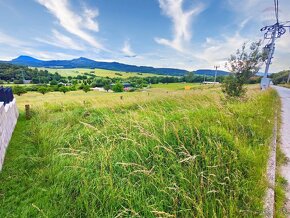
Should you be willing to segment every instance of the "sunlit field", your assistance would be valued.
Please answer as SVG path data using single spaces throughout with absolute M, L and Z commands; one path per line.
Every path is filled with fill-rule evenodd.
M 216 88 L 221 86 L 219 85 L 211 85 L 207 84 L 191 83 L 169 83 L 167 84 L 154 84 L 153 83 L 152 88 L 157 88 L 171 90 L 185 90 L 185 87 L 190 87 L 190 89 L 203 89 Z
M 61 76 L 65 77 L 72 76 L 70 77 L 75 77 L 78 75 L 82 75 L 85 73 L 93 73 L 97 76 L 102 77 L 116 78 L 117 77 L 125 78 L 134 77 L 146 77 L 155 76 L 159 76 L 161 75 L 146 73 L 138 73 L 124 72 L 116 71 L 101 69 L 85 69 L 81 68 L 67 69 L 62 69 L 44 68 L 40 68 L 38 69 L 47 70 L 51 73 L 53 73 L 58 72 Z
M 65 94 L 61 92 L 49 92 L 44 95 L 38 92 L 29 92 L 21 96 L 16 96 L 17 104 L 20 110 L 24 110 L 25 105 L 28 104 L 32 107 L 42 107 L 48 104 L 59 105 L 88 104 L 96 108 L 105 107 L 109 107 L 121 105 L 125 105 L 129 103 L 140 103 L 149 101 L 155 99 L 176 95 L 189 94 L 193 92 L 198 93 L 208 89 L 212 92 L 220 93 L 220 87 L 218 86 L 203 85 L 191 83 L 172 83 L 170 84 L 159 84 L 153 85 L 150 88 L 135 92 L 131 92 L 115 93 L 107 92 L 91 91 L 87 93 L 80 90 L 78 91 L 72 91 Z M 191 87 L 191 90 L 185 90 L 186 85 L 187 86 Z
M 278 101 L 277 93 L 272 90 L 260 92 L 258 86 L 249 86 L 246 98 L 240 101 L 232 101 L 225 99 L 219 87 L 206 87 L 195 85 L 193 90 L 180 90 L 184 84 L 157 85 L 143 92 L 123 93 L 82 92 L 78 91 L 64 94 L 55 92 L 42 95 L 38 93 L 28 93 L 16 98 L 21 115 L 8 150 L 3 171 L 0 175 L 0 217 L 15 217 L 20 214 L 24 217 L 202 217 L 260 217 L 263 207 L 263 198 L 267 184 L 265 175 L 268 152 L 268 143 L 271 137 L 274 120 L 274 109 Z M 32 120 L 25 120 L 23 108 L 25 104 L 31 104 Z

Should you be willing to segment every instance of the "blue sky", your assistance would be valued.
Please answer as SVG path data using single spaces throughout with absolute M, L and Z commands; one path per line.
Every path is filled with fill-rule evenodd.
M 130 64 L 182 68 L 192 70 L 203 68 L 211 68 L 218 63 L 223 69 L 225 60 L 238 48 L 245 42 L 249 42 L 263 38 L 259 30 L 263 25 L 273 23 L 273 0 L 123 0 L 0 0 L 0 59 L 7 60 L 22 55 L 28 55 L 42 59 L 70 59 L 82 56 L 96 60 L 109 61 L 117 61 Z M 286 34 L 277 44 L 276 53 L 271 72 L 290 68 L 290 34 Z M 280 0 L 281 13 L 281 19 L 287 19 L 287 14 L 290 10 L 290 6 L 287 0 Z

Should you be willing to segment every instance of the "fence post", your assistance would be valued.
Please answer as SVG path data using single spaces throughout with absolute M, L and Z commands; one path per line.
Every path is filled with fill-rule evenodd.
M 26 120 L 27 120 L 31 119 L 30 106 L 31 105 L 25 105 L 25 110 Z

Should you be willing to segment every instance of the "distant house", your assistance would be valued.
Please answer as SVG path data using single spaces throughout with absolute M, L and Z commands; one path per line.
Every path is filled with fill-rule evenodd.
M 129 83 L 123 83 L 124 89 L 127 88 L 131 88 L 133 86 Z
M 30 84 L 32 80 L 23 80 L 23 84 Z
M 59 82 L 58 85 L 69 86 L 73 85 L 71 83 L 67 83 Z
M 129 83 L 123 83 L 124 89 L 124 91 L 130 91 L 132 89 L 132 85 Z
M 124 91 L 129 91 L 133 88 L 131 84 L 129 83 L 122 83 L 123 87 L 124 87 Z M 111 84 L 111 87 L 115 85 L 116 84 Z
M 203 84 L 221 84 L 218 82 L 216 82 L 204 81 Z
M 91 90 L 96 91 L 105 92 L 106 90 L 104 88 L 100 87 L 94 87 L 96 88 L 91 88 Z

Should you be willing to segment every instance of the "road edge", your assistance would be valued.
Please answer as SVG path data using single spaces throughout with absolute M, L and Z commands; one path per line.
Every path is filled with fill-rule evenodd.
M 268 186 L 264 202 L 264 217 L 267 218 L 272 218 L 274 217 L 275 205 L 275 190 L 276 170 L 276 160 L 277 142 L 278 118 L 278 114 L 276 110 L 275 114 L 275 118 L 273 132 L 272 140 L 270 144 L 270 153 L 267 165 L 267 176 Z

